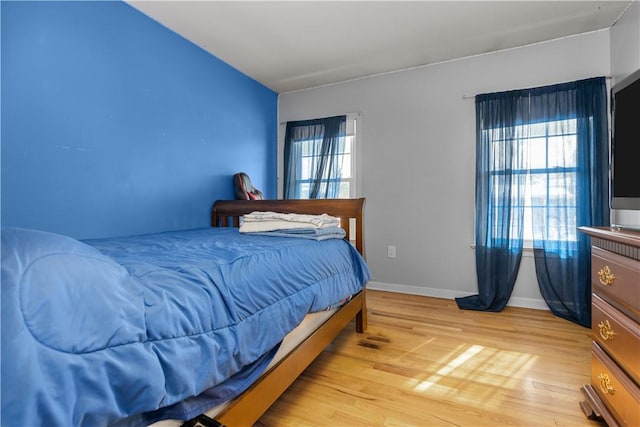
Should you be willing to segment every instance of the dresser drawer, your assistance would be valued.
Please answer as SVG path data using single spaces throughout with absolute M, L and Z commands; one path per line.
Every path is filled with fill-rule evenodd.
M 592 344 L 592 358 L 591 381 L 593 387 L 598 395 L 607 407 L 614 415 L 617 421 L 624 426 L 640 426 L 640 388 L 620 370 L 620 369 L 594 341 Z
M 606 302 L 594 294 L 592 298 L 592 321 L 593 337 L 608 354 L 612 356 L 625 371 L 634 378 L 637 383 L 640 384 L 640 325 L 621 313 Z
M 635 260 L 603 250 L 594 246 L 592 249 L 592 291 L 597 294 L 601 294 L 612 299 L 614 304 L 619 305 L 637 322 L 640 317 L 640 261 Z

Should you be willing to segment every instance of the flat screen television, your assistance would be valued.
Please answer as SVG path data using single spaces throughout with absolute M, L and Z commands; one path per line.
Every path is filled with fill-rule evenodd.
M 611 92 L 611 100 L 612 120 L 610 188 L 611 202 L 611 209 L 632 210 L 640 210 L 640 70 L 637 70 L 613 86 Z

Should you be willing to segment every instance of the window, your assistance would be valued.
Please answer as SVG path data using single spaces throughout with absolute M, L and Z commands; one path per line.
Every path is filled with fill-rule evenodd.
M 559 241 L 577 241 L 577 201 L 576 197 L 577 175 L 577 140 L 575 119 L 565 119 L 517 126 L 513 128 L 515 135 L 513 147 L 520 152 L 514 156 L 518 159 L 512 166 L 514 185 L 520 185 L 524 194 L 517 192 L 512 193 L 511 205 L 514 210 L 524 208 L 523 237 L 526 247 L 532 247 L 534 238 L 533 221 L 544 226 L 535 228 L 538 240 Z M 503 129 L 492 129 L 484 131 L 490 133 L 492 153 L 505 153 L 504 136 L 507 132 Z M 497 182 L 506 171 L 504 157 L 496 155 L 490 172 L 496 188 L 500 187 Z M 511 235 L 516 235 L 520 222 L 514 219 L 510 224 Z M 500 192 L 495 192 L 493 196 L 495 205 L 500 205 Z M 492 226 L 496 232 L 498 225 L 497 217 Z
M 285 198 L 303 199 L 316 198 L 352 198 L 356 196 L 356 115 L 343 116 L 339 126 L 335 126 L 324 121 L 332 118 L 287 123 L 287 130 L 285 140 L 285 169 L 284 192 Z M 326 137 L 328 132 L 333 132 L 333 136 Z M 311 194 L 315 191 L 316 195 Z
M 525 245 L 533 247 L 535 268 L 541 295 L 554 314 L 586 326 L 591 323 L 590 308 L 589 247 L 588 236 L 576 231 L 576 227 L 609 224 L 608 193 L 608 134 L 606 81 L 603 77 L 539 87 L 476 95 L 476 201 L 475 205 L 476 267 L 479 294 L 456 299 L 460 308 L 499 311 L 506 306 L 513 290 Z

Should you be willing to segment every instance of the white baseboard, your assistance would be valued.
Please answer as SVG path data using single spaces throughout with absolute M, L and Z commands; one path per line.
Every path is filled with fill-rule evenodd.
M 473 292 L 456 291 L 451 290 L 414 286 L 384 283 L 371 281 L 367 285 L 367 289 L 401 293 L 405 294 L 416 295 L 440 298 L 451 299 L 467 296 L 473 294 Z M 545 301 L 537 299 L 517 297 L 512 296 L 508 302 L 508 306 L 546 310 L 550 310 Z

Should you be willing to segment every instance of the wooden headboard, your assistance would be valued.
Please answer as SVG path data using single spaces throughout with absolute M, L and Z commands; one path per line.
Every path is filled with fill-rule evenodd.
M 345 230 L 347 239 L 353 238 L 355 247 L 364 257 L 365 253 L 364 246 L 364 210 L 365 198 L 357 199 L 316 199 L 294 200 L 217 200 L 212 207 L 211 220 L 212 227 L 240 227 L 240 216 L 256 211 L 267 211 L 283 213 L 293 213 L 317 215 L 326 214 L 340 218 L 340 225 Z

